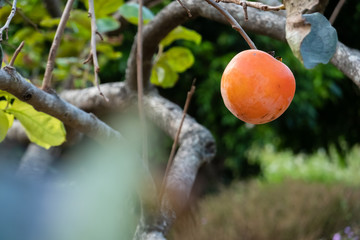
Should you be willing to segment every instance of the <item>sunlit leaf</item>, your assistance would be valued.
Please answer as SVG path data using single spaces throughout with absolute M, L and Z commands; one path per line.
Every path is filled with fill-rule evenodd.
M 117 9 L 122 5 L 124 1 L 122 0 L 98 0 L 94 1 L 95 14 L 96 18 L 99 18 L 104 17 L 112 13 L 116 12 Z M 86 6 L 88 10 L 88 0 L 82 0 L 82 1 Z
M 0 101 L 0 110 L 4 110 L 12 105 L 10 103 L 10 99 L 11 99 L 13 95 L 9 94 L 6 96 L 7 100 Z M 10 128 L 12 125 L 14 120 L 14 116 L 13 114 L 9 114 L 5 112 L 5 114 L 8 120 L 8 127 Z M 0 97 L 5 95 L 3 95 L 1 94 L 1 90 L 0 93 Z
M 0 142 L 3 141 L 7 133 L 9 126 L 8 118 L 7 117 L 4 111 L 0 109 Z
M 60 22 L 60 18 L 47 18 L 43 19 L 40 23 L 40 26 L 44 27 L 48 27 L 48 28 L 56 26 L 58 26 L 58 25 Z
M 303 62 L 305 67 L 309 69 L 314 68 L 317 64 L 322 63 L 327 64 L 334 54 L 336 50 L 338 39 L 336 30 L 331 25 L 327 19 L 323 15 L 319 13 L 314 13 L 312 14 L 304 14 L 303 16 L 311 25 L 311 29 L 310 33 L 306 36 L 301 44 L 300 52 L 302 56 Z
M 96 24 L 99 32 L 103 32 L 102 33 L 116 30 L 117 29 L 120 27 L 120 23 L 113 18 L 109 17 L 104 17 L 96 20 Z
M 150 79 L 152 84 L 165 88 L 170 88 L 174 86 L 178 79 L 178 74 L 168 65 L 166 61 L 158 61 L 154 66 L 152 70 L 151 77 Z
M 17 99 L 16 99 L 11 107 L 7 111 L 13 114 L 20 122 L 23 126 L 27 135 L 31 141 L 47 149 L 53 146 L 57 146 L 61 144 L 65 141 L 65 137 L 66 133 L 63 123 L 57 119 L 47 114 L 37 111 L 30 105 Z
M 138 17 L 139 5 L 136 3 L 126 3 L 119 8 L 118 11 L 127 21 L 133 24 L 138 24 Z M 149 8 L 143 7 L 143 20 L 145 24 L 147 23 L 154 18 L 154 14 L 148 9 Z
M 86 28 L 90 29 L 91 27 L 91 22 L 89 16 L 88 18 L 88 13 L 87 11 L 79 10 L 75 9 L 77 10 L 72 10 L 71 13 L 69 20 L 70 21 L 76 22 L 78 24 Z
M 104 54 L 105 54 L 108 59 L 117 59 L 121 57 L 122 57 L 122 53 L 118 51 L 115 51 L 113 47 L 110 45 L 106 43 L 100 43 L 99 45 L 98 43 L 96 47 L 97 51 L 98 51 Z
M 162 61 L 166 61 L 169 66 L 175 71 L 180 73 L 184 71 L 192 66 L 194 62 L 194 57 L 190 50 L 184 47 L 172 47 L 161 56 L 162 60 Z
M 191 41 L 197 44 L 200 44 L 202 39 L 200 34 L 193 30 L 185 28 L 186 27 L 179 26 L 173 30 L 162 40 L 160 44 L 165 47 L 166 46 L 170 45 L 173 42 L 177 40 L 186 40 Z

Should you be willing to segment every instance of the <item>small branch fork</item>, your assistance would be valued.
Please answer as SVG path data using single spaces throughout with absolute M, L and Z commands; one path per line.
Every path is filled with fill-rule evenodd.
M 4 30 L 6 35 L 6 41 L 8 38 L 8 30 L 10 23 L 16 12 L 16 8 L 17 0 L 13 0 L 12 8 L 10 13 L 8 17 L 6 22 L 3 27 L 0 28 L 0 43 L 2 42 L 3 38 L 2 38 Z
M 109 100 L 102 92 L 100 88 L 99 81 L 98 73 L 100 69 L 98 62 L 96 48 L 96 35 L 100 35 L 101 40 L 103 40 L 103 38 L 99 32 L 98 32 L 96 24 L 96 19 L 95 15 L 94 2 L 93 0 L 89 0 L 89 8 L 88 12 L 89 16 L 91 19 L 91 39 L 90 46 L 91 48 L 89 56 L 84 62 L 85 63 L 89 62 L 91 58 L 94 66 L 95 84 L 98 89 L 100 95 L 108 102 L 109 102 Z
M 254 2 L 238 0 L 216 0 L 216 2 L 231 3 L 233 3 L 242 6 L 244 11 L 244 17 L 247 22 L 248 18 L 247 7 L 250 7 L 258 9 L 264 11 L 274 11 L 285 10 L 285 6 L 282 4 L 278 6 L 271 6 L 258 2 Z
M 204 0 L 218 10 L 227 20 L 232 26 L 232 28 L 239 32 L 240 34 L 245 40 L 252 49 L 257 49 L 254 43 L 250 38 L 239 24 L 230 13 L 226 10 L 220 5 L 216 2 L 212 0 Z
M 43 81 L 42 86 L 42 90 L 47 90 L 51 89 L 51 82 L 52 74 L 55 64 L 55 60 L 57 51 L 60 44 L 61 39 L 68 19 L 70 15 L 70 13 L 74 0 L 68 0 L 60 20 L 60 22 L 56 31 L 54 39 L 51 46 L 49 54 Z
M 194 79 L 192 83 L 191 89 L 188 91 L 186 101 L 184 106 L 182 118 L 180 122 L 180 124 L 177 130 L 174 140 L 169 158 L 163 179 L 159 195 L 159 199 L 161 203 L 162 199 L 164 192 L 167 178 L 172 165 L 175 154 L 176 148 L 178 144 L 181 131 L 184 122 L 192 97 L 195 92 L 196 86 L 195 88 L 196 79 Z

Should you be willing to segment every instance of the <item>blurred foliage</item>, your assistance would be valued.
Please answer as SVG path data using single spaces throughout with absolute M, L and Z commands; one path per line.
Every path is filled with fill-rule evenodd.
M 267 182 L 281 182 L 288 178 L 311 182 L 335 183 L 337 182 L 360 186 L 360 178 L 359 174 L 360 164 L 360 145 L 356 145 L 347 152 L 344 159 L 338 152 L 333 144 L 329 148 L 329 153 L 328 155 L 324 149 L 317 150 L 317 152 L 310 154 L 300 153 L 295 155 L 289 150 L 278 152 L 277 153 L 272 145 L 268 144 L 263 149 L 254 148 L 249 151 L 248 154 L 249 159 L 260 164 L 262 172 L 262 179 Z
M 360 206 L 359 202 L 360 192 L 358 187 L 352 187 L 341 184 L 310 183 L 299 181 L 287 181 L 280 183 L 262 183 L 254 181 L 247 183 L 237 183 L 228 188 L 224 189 L 218 194 L 208 196 L 201 200 L 198 206 L 197 214 L 189 220 L 188 216 L 179 220 L 177 226 L 171 233 L 173 239 L 201 240 L 214 239 L 222 239 L 233 240 L 237 239 L 266 240 L 270 239 L 285 240 L 293 239 L 302 240 L 330 240 L 335 233 L 341 231 L 349 225 L 355 233 L 359 228 L 360 214 Z

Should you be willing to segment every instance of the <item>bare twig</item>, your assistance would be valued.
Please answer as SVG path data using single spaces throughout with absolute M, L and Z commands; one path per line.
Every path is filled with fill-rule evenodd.
M 187 8 L 181 0 L 177 0 L 179 4 L 183 7 L 186 12 L 187 12 L 189 18 L 190 17 L 191 19 L 192 15 L 190 9 Z
M 181 132 L 182 126 L 186 116 L 191 99 L 195 91 L 196 87 L 195 88 L 196 79 L 194 79 L 192 83 L 191 89 L 188 91 L 187 96 L 185 103 L 181 121 L 176 133 L 170 154 L 165 172 L 162 183 L 159 195 L 160 202 L 161 201 L 164 191 L 166 183 L 166 180 L 168 176 L 170 168 L 171 168 L 175 154 L 176 148 L 178 144 L 179 138 Z
M 61 39 L 65 29 L 66 23 L 70 15 L 70 13 L 74 0 L 68 0 L 62 15 L 56 32 L 50 50 L 47 63 L 43 81 L 42 86 L 42 90 L 46 90 L 51 88 L 51 81 L 53 69 L 54 69 L 55 61 L 57 50 L 60 44 Z
M 94 6 L 94 2 L 93 0 L 89 0 L 89 11 L 88 9 L 89 16 L 91 19 L 91 44 L 90 42 L 91 48 L 91 52 L 94 68 L 95 81 L 95 85 L 97 86 L 99 93 L 108 103 L 109 101 L 109 100 L 102 92 L 100 88 L 99 81 L 98 73 L 100 70 L 100 68 L 98 62 L 96 48 L 96 35 L 98 32 L 96 24 L 96 20 Z
M 142 127 L 143 134 L 142 148 L 143 146 L 143 160 L 146 166 L 147 164 L 148 166 L 148 150 L 147 141 L 146 126 L 144 110 L 143 101 L 143 34 L 143 19 L 142 12 L 143 4 L 143 0 L 139 0 L 138 21 L 137 45 L 137 60 L 136 58 L 137 66 L 137 87 L 138 103 L 138 107 L 139 115 Z
M 10 13 L 8 17 L 6 22 L 3 27 L 0 28 L 0 43 L 1 43 L 3 39 L 2 37 L 4 30 L 6 34 L 6 41 L 8 38 L 8 30 L 10 23 L 16 12 L 16 8 L 17 0 L 13 0 L 12 8 Z
M 23 40 L 17 49 L 16 49 L 13 55 L 13 56 L 10 61 L 9 66 L 13 66 L 15 61 L 17 57 L 24 45 L 24 41 Z
M 338 15 L 346 0 L 339 0 L 339 1 L 332 14 L 329 20 L 329 21 L 332 25 L 335 21 Z
M 232 26 L 232 28 L 233 28 L 240 33 L 240 34 L 245 40 L 252 49 L 257 49 L 254 43 L 239 24 L 233 17 L 233 16 L 229 14 L 229 12 L 216 2 L 212 0 L 204 0 L 218 10 L 227 20 Z
M 35 30 L 39 30 L 38 29 L 37 25 L 22 12 L 21 9 L 17 8 L 16 7 L 16 12 L 27 22 L 34 27 Z M 12 6 L 12 4 L 9 0 L 5 0 L 5 1 L 8 5 Z
M 233 3 L 242 6 L 244 11 L 244 17 L 246 21 L 248 20 L 248 16 L 247 7 L 250 7 L 258 9 L 264 11 L 275 11 L 284 10 L 285 8 L 286 7 L 282 4 L 278 6 L 271 6 L 264 4 L 260 2 L 254 2 L 238 0 L 216 0 L 216 2 L 231 3 Z

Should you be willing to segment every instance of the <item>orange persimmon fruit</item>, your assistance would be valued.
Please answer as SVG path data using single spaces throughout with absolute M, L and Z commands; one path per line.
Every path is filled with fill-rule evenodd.
M 236 55 L 229 63 L 224 71 L 221 81 L 221 94 L 225 105 L 236 117 L 245 122 L 253 124 L 263 124 L 274 120 L 284 113 L 289 106 L 295 94 L 295 79 L 291 71 L 286 65 L 269 54 L 259 50 L 245 50 Z

